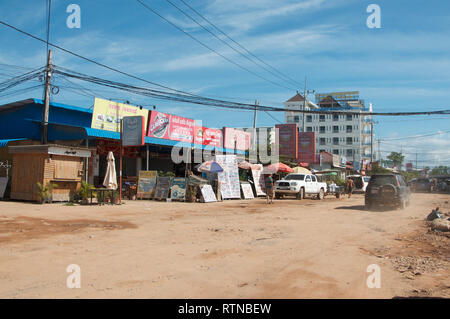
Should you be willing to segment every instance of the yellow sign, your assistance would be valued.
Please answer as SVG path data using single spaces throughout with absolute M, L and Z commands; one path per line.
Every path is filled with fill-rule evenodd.
M 138 107 L 112 101 L 95 98 L 91 127 L 97 129 L 120 132 L 120 121 L 123 117 L 128 116 L 144 116 L 145 120 L 145 132 L 147 128 L 148 113 L 150 112 L 146 109 L 141 109 Z

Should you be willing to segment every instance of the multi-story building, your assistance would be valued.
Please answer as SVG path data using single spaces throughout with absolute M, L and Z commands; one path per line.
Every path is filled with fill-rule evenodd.
M 372 106 L 366 107 L 363 100 L 359 99 L 359 92 L 344 92 L 320 94 L 316 94 L 316 104 L 308 100 L 305 102 L 304 97 L 297 92 L 296 95 L 284 103 L 286 108 L 293 111 L 285 111 L 285 119 L 286 123 L 297 123 L 300 131 L 316 133 L 316 153 L 324 151 L 339 155 L 348 161 L 357 162 L 359 163 L 364 160 L 370 160 L 371 156 L 371 145 L 373 138 L 370 131 L 373 127 L 372 116 L 368 114 L 372 111 Z M 293 112 L 304 110 L 312 111 L 340 111 L 344 114 L 320 114 Z M 345 114 L 347 112 L 356 112 L 359 114 Z

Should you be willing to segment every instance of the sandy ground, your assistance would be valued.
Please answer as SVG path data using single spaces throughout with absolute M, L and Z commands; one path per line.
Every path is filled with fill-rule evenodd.
M 127 201 L 123 206 L 66 206 L 62 204 L 42 205 L 12 202 L 0 202 L 0 298 L 384 298 L 417 296 L 450 297 L 450 238 L 429 231 L 424 220 L 433 207 L 439 206 L 444 212 L 450 211 L 450 195 L 428 194 L 415 194 L 410 207 L 404 210 L 371 212 L 363 210 L 363 195 L 355 195 L 350 199 L 327 198 L 323 201 L 307 199 L 301 201 L 293 199 L 276 200 L 274 205 L 267 205 L 263 199 L 247 200 L 231 200 L 219 203 L 201 204 L 147 201 Z M 70 263 L 81 266 L 81 289 L 66 288 L 67 267 Z M 368 276 L 367 267 L 372 264 L 380 265 L 381 274 L 381 288 L 368 288 L 366 282 Z

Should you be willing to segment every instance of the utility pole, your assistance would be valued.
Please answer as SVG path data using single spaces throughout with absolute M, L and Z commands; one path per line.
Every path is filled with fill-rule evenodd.
M 253 125 L 253 147 L 256 152 L 257 144 L 256 146 L 257 138 L 256 126 L 257 124 L 257 116 L 258 100 L 255 100 L 254 118 Z
M 48 53 L 47 63 L 46 67 L 45 86 L 44 93 L 45 91 L 44 106 L 43 112 L 42 129 L 42 144 L 47 144 L 48 140 L 48 127 L 49 113 L 50 91 L 50 86 L 52 67 L 52 50 L 49 50 Z
M 371 164 L 373 161 L 373 121 L 372 119 L 370 123 L 371 127 Z
M 380 139 L 378 139 L 378 155 L 380 163 L 381 166 L 381 154 L 380 143 Z
M 304 86 L 304 96 L 303 94 L 304 102 L 303 109 L 304 111 L 306 110 L 306 106 L 307 84 L 307 78 L 305 75 Z M 305 117 L 306 113 L 303 112 L 302 115 L 302 132 L 305 132 Z

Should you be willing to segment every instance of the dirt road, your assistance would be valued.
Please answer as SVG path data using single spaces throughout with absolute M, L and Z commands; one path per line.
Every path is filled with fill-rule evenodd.
M 363 195 L 354 195 L 351 199 L 299 200 L 276 200 L 274 205 L 268 205 L 261 199 L 204 204 L 172 203 L 149 201 L 127 201 L 123 206 L 66 206 L 62 204 L 42 205 L 0 201 L 0 298 L 270 298 L 391 298 L 397 296 L 423 296 L 450 297 L 450 246 L 448 237 L 428 232 L 423 220 L 433 207 L 439 206 L 444 212 L 450 211 L 450 195 L 418 194 L 413 197 L 411 206 L 405 210 L 374 212 L 363 211 Z M 81 289 L 66 288 L 67 267 L 70 263 L 81 266 Z M 381 288 L 368 288 L 366 281 L 369 275 L 366 268 L 372 264 L 379 265 L 381 273 Z

